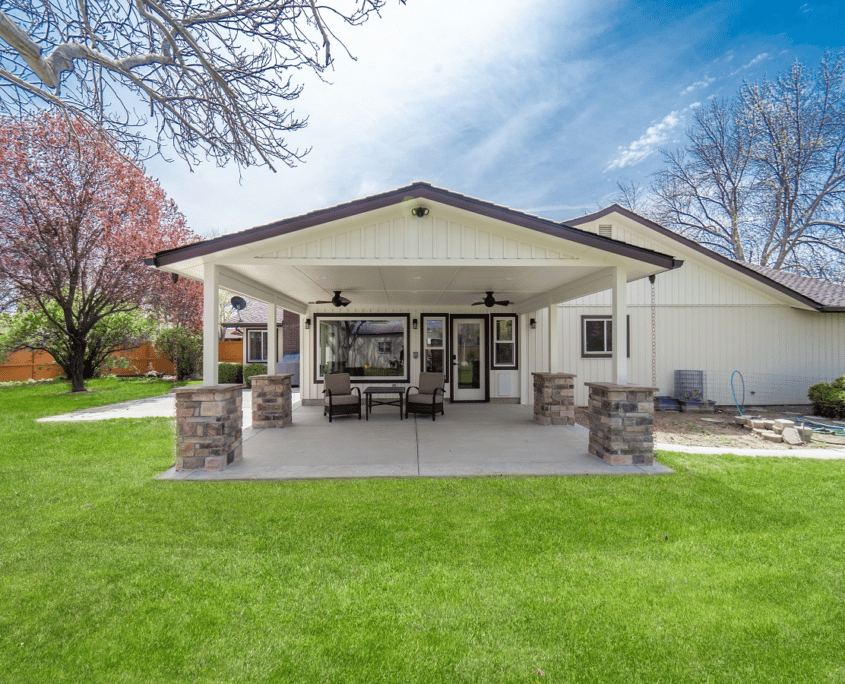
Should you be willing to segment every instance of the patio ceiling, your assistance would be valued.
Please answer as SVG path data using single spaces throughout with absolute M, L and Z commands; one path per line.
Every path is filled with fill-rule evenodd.
M 495 308 L 520 314 L 611 287 L 614 267 L 624 267 L 629 281 L 677 267 L 680 263 L 667 256 L 419 183 L 399 190 L 159 254 L 147 263 L 190 279 L 202 279 L 206 267 L 218 265 L 221 288 L 273 303 L 300 313 L 318 310 L 337 311 L 332 305 L 314 305 L 317 300 L 329 300 L 336 289 L 353 302 L 342 311 L 423 307 L 447 310 L 472 305 L 491 289 L 498 300 L 511 299 L 512 306 Z M 424 218 L 411 217 L 410 208 L 423 205 L 429 212 Z

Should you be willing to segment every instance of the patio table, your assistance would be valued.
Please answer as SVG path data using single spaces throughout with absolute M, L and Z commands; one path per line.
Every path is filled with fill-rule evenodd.
M 364 389 L 363 393 L 366 397 L 366 420 L 368 420 L 373 406 L 383 405 L 398 406 L 399 410 L 400 420 L 402 420 L 404 388 L 395 386 L 372 386 Z M 380 398 L 375 395 L 387 395 L 387 398 Z

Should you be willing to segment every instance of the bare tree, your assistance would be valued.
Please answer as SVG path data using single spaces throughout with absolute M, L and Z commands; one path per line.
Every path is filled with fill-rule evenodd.
M 845 276 L 841 257 L 845 254 L 845 64 L 841 55 L 823 60 L 817 74 L 810 76 L 800 62 L 774 81 L 743 85 L 735 101 L 715 102 L 696 111 L 687 146 L 681 150 L 663 152 L 666 167 L 656 173 L 652 187 L 654 206 L 649 210 L 653 219 L 731 258 L 838 281 Z
M 132 149 L 135 155 L 161 151 L 171 141 L 177 155 L 194 164 L 204 155 L 222 165 L 232 159 L 240 166 L 281 162 L 292 167 L 304 154 L 288 146 L 283 134 L 301 129 L 307 122 L 294 116 L 287 104 L 299 96 L 302 86 L 293 83 L 288 74 L 305 69 L 321 74 L 332 64 L 331 43 L 342 44 L 335 31 L 342 24 L 359 25 L 378 12 L 386 0 L 355 0 L 318 5 L 316 0 L 132 0 L 123 3 L 112 0 L 5 0 L 0 7 L 0 112 L 14 116 L 43 107 L 57 107 L 104 130 L 125 150 Z
M 618 194 L 614 200 L 614 202 L 638 214 L 646 216 L 650 213 L 650 199 L 648 191 L 638 184 L 633 182 L 627 184 L 623 184 L 617 181 Z

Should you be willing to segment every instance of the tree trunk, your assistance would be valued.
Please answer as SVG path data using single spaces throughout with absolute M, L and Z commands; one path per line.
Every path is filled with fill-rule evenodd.
M 69 353 L 68 366 L 65 370 L 71 383 L 71 393 L 86 391 L 84 374 L 85 369 L 86 353 L 86 341 L 73 339 L 71 342 Z

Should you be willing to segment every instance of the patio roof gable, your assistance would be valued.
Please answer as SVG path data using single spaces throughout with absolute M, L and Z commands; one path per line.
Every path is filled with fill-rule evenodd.
M 418 182 L 404 188 L 158 254 L 147 263 L 187 278 L 202 279 L 210 266 L 218 269 L 219 286 L 225 289 L 303 313 L 332 298 L 333 291 L 354 292 L 354 306 L 399 308 L 434 307 L 451 310 L 477 302 L 488 291 L 496 291 L 498 299 L 513 301 L 510 312 L 525 312 L 611 287 L 613 269 L 622 268 L 630 281 L 678 267 L 681 263 L 671 256 L 431 186 Z

